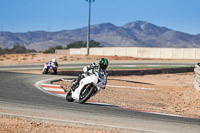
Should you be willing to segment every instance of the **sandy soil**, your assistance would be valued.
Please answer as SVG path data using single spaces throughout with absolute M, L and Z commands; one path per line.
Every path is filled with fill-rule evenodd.
M 62 55 L 52 54 L 43 54 L 41 53 L 37 54 L 34 53 L 30 54 L 12 54 L 0 55 L 0 65 L 11 65 L 30 64 L 43 64 L 53 59 L 54 58 L 56 58 L 59 63 L 72 63 L 77 62 L 75 63 L 82 62 L 86 62 L 90 63 L 93 62 L 97 62 L 103 57 L 101 56 L 93 56 L 75 55 Z M 139 62 L 143 61 L 147 62 L 149 61 L 151 62 L 152 60 L 155 62 L 186 62 L 184 61 L 191 62 L 199 62 L 199 60 L 172 60 L 150 59 L 143 59 L 131 57 L 113 56 L 105 56 L 109 61 L 110 62 Z
M 94 101 L 107 103 L 124 107 L 147 111 L 164 113 L 181 115 L 196 118 L 200 118 L 200 93 L 193 86 L 194 77 L 194 73 L 183 73 L 181 74 L 167 74 L 155 75 L 133 76 L 127 76 L 113 77 L 109 76 L 108 85 L 117 86 L 124 86 L 122 87 L 107 87 L 90 100 Z M 29 121 L 22 119 L 11 118 L 5 117 L 0 117 L 0 132 L 13 133 L 20 133 L 35 132 L 39 133 L 46 132 L 51 133 L 60 132 L 58 133 L 67 132 L 74 132 L 78 133 L 87 132 L 91 132 L 96 133 L 101 132 L 105 133 L 110 132 L 116 132 L 116 131 L 89 129 L 77 127 L 69 127 L 43 123 L 38 123 L 33 121 Z M 14 54 L 10 55 L 0 55 L 0 65 L 28 64 L 39 63 L 43 63 L 55 58 L 61 62 L 65 63 L 74 62 L 95 62 L 99 60 L 101 56 L 77 56 L 46 54 Z M 117 57 L 105 57 L 112 61 L 136 61 L 136 59 L 129 57 Z M 61 81 L 63 82 L 57 82 L 54 84 L 59 84 L 63 86 L 67 91 L 69 90 L 70 82 Z M 35 71 L 32 73 L 41 74 L 41 71 Z M 150 90 L 146 90 L 143 88 L 150 88 Z M 181 59 L 179 62 L 183 62 Z
M 54 58 L 56 58 L 59 63 L 65 63 L 82 62 L 97 62 L 103 57 L 101 56 L 93 56 L 75 55 L 66 55 L 58 54 L 60 55 L 54 54 L 45 54 L 39 53 L 41 54 L 36 54 L 32 53 L 34 54 L 12 54 L 0 55 L 0 65 L 8 65 L 25 64 L 33 64 L 40 63 L 44 64 L 44 63 L 49 61 L 53 59 Z M 112 56 L 106 56 L 106 58 L 110 61 L 119 61 L 124 60 L 128 61 L 133 60 L 139 60 L 137 59 L 132 57 L 128 57 Z
M 46 133 L 44 132 L 49 133 L 85 133 L 112 133 L 116 132 L 116 131 L 100 129 L 93 129 L 81 127 L 69 126 L 64 126 L 57 124 L 42 123 L 34 121 L 27 120 L 16 118 L 0 117 L 0 133 Z

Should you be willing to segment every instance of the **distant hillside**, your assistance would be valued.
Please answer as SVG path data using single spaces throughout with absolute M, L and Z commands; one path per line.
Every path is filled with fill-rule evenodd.
M 200 34 L 196 35 L 193 35 L 177 31 L 164 27 L 160 27 L 150 23 L 142 21 L 136 21 L 124 25 L 120 27 L 114 25 L 110 23 L 105 23 L 91 26 L 91 39 L 100 42 L 102 46 L 107 46 L 105 47 L 111 46 L 118 47 L 116 46 L 124 47 L 128 46 L 147 47 L 161 47 L 184 48 L 196 48 L 200 47 Z M 71 30 L 66 30 L 55 32 L 35 31 L 31 32 L 19 33 L 4 32 L 0 32 L 0 48 L 12 48 L 14 45 L 19 44 L 24 46 L 29 49 L 42 50 L 46 50 L 49 46 L 55 47 L 56 45 L 60 45 L 64 47 L 68 44 L 75 41 L 86 41 L 87 37 L 87 27 Z

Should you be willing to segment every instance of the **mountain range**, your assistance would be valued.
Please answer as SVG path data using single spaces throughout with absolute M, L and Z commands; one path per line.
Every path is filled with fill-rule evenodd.
M 140 21 L 135 21 L 121 26 L 116 26 L 110 23 L 106 23 L 94 25 L 91 26 L 91 39 L 101 43 L 102 46 L 109 47 L 163 47 L 168 48 L 166 47 L 175 48 L 200 48 L 200 34 L 194 35 L 174 30 L 164 27 L 157 26 L 148 22 Z M 25 46 L 28 49 L 34 49 L 38 51 L 42 51 L 47 49 L 50 47 L 54 47 L 58 45 L 65 47 L 70 43 L 76 41 L 87 41 L 87 27 L 77 29 L 69 30 L 64 30 L 55 32 L 37 31 L 28 32 L 20 33 L 4 32 L 0 32 L 0 48 L 11 48 L 17 44 Z

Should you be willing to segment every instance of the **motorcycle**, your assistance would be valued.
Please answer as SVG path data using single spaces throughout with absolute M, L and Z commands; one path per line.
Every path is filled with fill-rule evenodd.
M 48 74 L 48 73 L 52 74 L 56 74 L 57 72 L 57 67 L 56 66 L 49 63 L 46 63 L 43 68 L 43 74 Z
M 82 104 L 84 103 L 93 96 L 95 96 L 100 90 L 105 88 L 106 87 L 107 79 L 107 74 L 104 74 L 104 72 L 94 72 L 90 74 L 85 76 L 80 80 L 78 85 L 73 89 L 71 87 L 71 90 L 67 93 L 66 98 L 66 99 L 68 102 L 72 102 L 74 101 L 79 103 Z M 76 79 L 75 78 L 72 82 L 73 85 L 73 81 L 74 83 Z

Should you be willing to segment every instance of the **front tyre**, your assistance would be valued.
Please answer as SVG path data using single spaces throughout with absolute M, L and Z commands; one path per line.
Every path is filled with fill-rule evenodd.
M 45 69 L 44 72 L 44 74 L 47 74 L 48 73 L 48 69 Z
M 69 102 L 73 102 L 74 100 L 72 97 L 72 92 L 71 91 L 73 90 L 71 90 L 67 93 L 66 98 L 66 100 Z
M 79 103 L 82 104 L 86 102 L 92 95 L 94 91 L 94 89 L 95 87 L 90 84 L 86 86 L 81 90 L 80 94 Z

